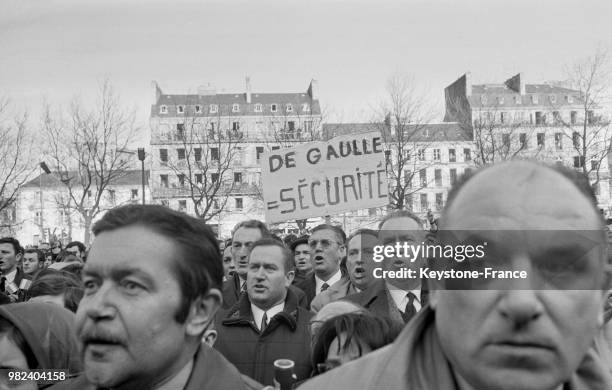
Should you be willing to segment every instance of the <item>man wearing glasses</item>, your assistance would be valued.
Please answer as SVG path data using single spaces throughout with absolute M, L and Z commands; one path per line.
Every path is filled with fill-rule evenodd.
M 309 306 L 314 297 L 318 295 L 340 281 L 343 276 L 339 266 L 346 254 L 346 250 L 345 246 L 346 236 L 343 230 L 338 227 L 326 224 L 321 224 L 314 228 L 308 242 L 310 249 L 310 258 L 314 268 L 314 273 L 296 286 L 305 292 Z

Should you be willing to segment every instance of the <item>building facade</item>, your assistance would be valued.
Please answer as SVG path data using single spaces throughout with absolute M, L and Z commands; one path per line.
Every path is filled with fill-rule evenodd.
M 602 117 L 600 108 L 592 102 L 585 102 L 584 95 L 579 91 L 552 84 L 527 84 L 520 73 L 499 84 L 472 84 L 471 75 L 467 72 L 445 89 L 445 121 L 459 122 L 465 130 L 471 133 L 474 144 L 474 161 L 477 166 L 509 159 L 526 158 L 561 164 L 583 172 L 588 175 L 598 198 L 599 208 L 608 216 L 611 210 L 608 155 L 610 150 L 609 122 Z
M 247 77 L 245 93 L 219 93 L 211 87 L 201 87 L 196 94 L 166 94 L 155 83 L 155 102 L 151 107 L 150 119 L 151 137 L 151 184 L 153 201 L 204 219 L 216 229 L 220 238 L 230 237 L 233 226 L 240 221 L 251 218 L 264 219 L 261 180 L 261 157 L 266 151 L 320 139 L 321 115 L 316 81 L 312 80 L 305 92 L 289 93 L 257 93 L 251 91 L 250 82 Z

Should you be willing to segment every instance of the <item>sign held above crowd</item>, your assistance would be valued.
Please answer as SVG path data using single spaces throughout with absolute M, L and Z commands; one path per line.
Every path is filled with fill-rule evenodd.
M 383 206 L 388 203 L 388 186 L 382 136 L 376 132 L 337 137 L 325 142 L 314 142 L 271 151 L 262 156 L 262 174 L 265 214 L 267 223 L 274 223 L 288 220 L 330 215 L 352 210 Z

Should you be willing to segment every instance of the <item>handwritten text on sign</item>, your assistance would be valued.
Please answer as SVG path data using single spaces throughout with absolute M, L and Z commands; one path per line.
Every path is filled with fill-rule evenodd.
M 262 159 L 262 175 L 264 199 L 267 222 L 272 223 L 295 219 L 331 215 L 340 212 L 387 205 L 388 192 L 384 152 L 380 133 L 362 134 L 338 137 L 326 142 L 316 142 L 273 151 L 265 154 Z

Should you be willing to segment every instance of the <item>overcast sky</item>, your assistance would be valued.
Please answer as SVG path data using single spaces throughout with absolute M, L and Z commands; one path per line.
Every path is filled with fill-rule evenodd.
M 208 82 L 227 92 L 244 92 L 244 77 L 250 75 L 253 92 L 305 92 L 311 78 L 319 80 L 321 102 L 336 120 L 351 121 L 367 119 L 383 92 L 386 79 L 395 72 L 411 75 L 432 95 L 438 120 L 442 118 L 443 88 L 467 71 L 471 71 L 474 82 L 501 82 L 519 71 L 524 72 L 529 83 L 563 78 L 564 65 L 594 53 L 597 47 L 612 48 L 612 0 L 553 0 L 373 1 L 270 0 L 266 1 L 108 0 L 2 0 L 0 15 L 0 93 L 35 113 L 44 98 L 52 102 L 65 103 L 74 95 L 91 96 L 102 78 L 109 77 L 125 101 L 138 107 L 139 116 L 144 124 L 154 97 L 151 81 L 156 79 L 164 92 L 187 93 Z

